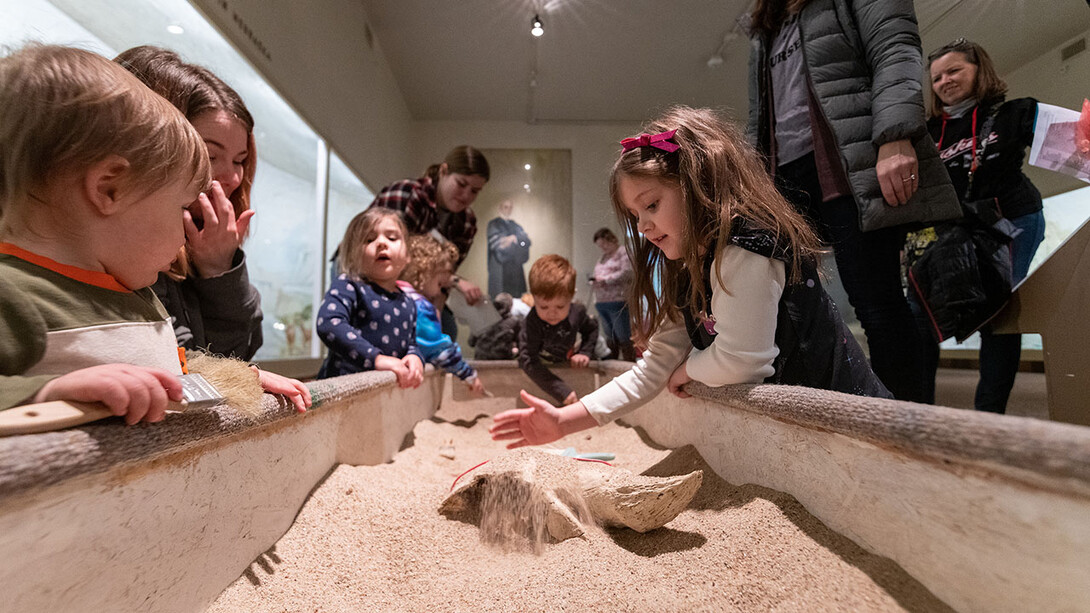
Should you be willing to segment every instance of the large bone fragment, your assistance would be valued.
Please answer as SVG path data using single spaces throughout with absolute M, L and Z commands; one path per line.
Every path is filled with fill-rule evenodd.
M 486 526 L 502 526 L 505 531 L 519 532 L 533 540 L 536 534 L 545 533 L 555 542 L 584 535 L 587 523 L 626 527 L 642 533 L 661 527 L 673 519 L 687 507 L 702 483 L 703 471 L 669 477 L 642 476 L 598 462 L 586 462 L 533 449 L 520 449 L 494 459 L 461 480 L 439 507 L 440 513 L 452 518 L 478 524 L 484 531 Z

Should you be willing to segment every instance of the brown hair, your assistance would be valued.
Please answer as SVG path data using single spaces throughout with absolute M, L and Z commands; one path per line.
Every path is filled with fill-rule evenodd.
M 433 164 L 425 172 L 425 176 L 430 177 L 433 183 L 437 183 L 441 165 L 446 164 L 447 172 L 471 176 L 481 176 L 486 181 L 490 180 L 490 167 L 483 153 L 469 145 L 461 145 L 451 150 L 445 157 L 442 163 Z
M 401 213 L 394 209 L 373 206 L 356 215 L 349 223 L 338 250 L 339 254 L 338 261 L 339 272 L 358 278 L 366 278 L 362 271 L 360 252 L 374 232 L 380 221 L 387 218 L 394 218 L 402 233 L 403 240 L 408 240 L 408 232 Z
M 535 261 L 529 272 L 529 279 L 530 293 L 537 299 L 551 299 L 559 297 L 574 297 L 577 272 L 568 260 L 559 255 L 551 254 L 542 257 Z
M 127 178 L 131 186 L 150 192 L 181 179 L 190 182 L 195 196 L 211 184 L 210 165 L 203 140 L 180 112 L 120 67 L 93 52 L 63 46 L 31 44 L 0 60 L 0 211 L 16 202 L 25 201 L 35 189 L 43 187 L 59 172 L 85 169 L 113 154 L 122 157 L 129 163 Z
M 402 280 L 406 281 L 419 290 L 429 277 L 442 271 L 444 264 L 449 264 L 452 270 L 457 258 L 457 249 L 449 243 L 444 243 L 429 235 L 414 235 L 408 238 L 408 246 L 410 261 L 400 276 Z
M 1000 78 L 988 53 L 979 44 L 960 38 L 935 50 L 928 57 L 928 78 L 930 82 L 930 67 L 934 61 L 950 53 L 960 53 L 966 61 L 976 66 L 977 70 L 971 96 L 982 106 L 989 106 L 1004 100 L 1008 87 L 1004 80 Z M 942 117 L 944 110 L 944 105 L 932 86 L 931 91 L 931 117 Z
M 789 279 L 794 282 L 800 278 L 800 266 L 803 261 L 814 261 L 819 248 L 817 236 L 800 214 L 779 194 L 755 151 L 734 124 L 722 121 L 712 110 L 672 107 L 642 130 L 650 135 L 676 129 L 672 141 L 680 147 L 672 154 L 653 147 L 637 147 L 622 152 L 611 173 L 609 190 L 615 213 L 628 230 L 628 241 L 635 274 L 629 301 L 637 341 L 644 343 L 666 318 L 678 322 L 680 314 L 676 300 L 681 272 L 687 270 L 691 278 L 691 292 L 687 302 L 695 315 L 704 311 L 709 297 L 704 295 L 705 284 L 703 259 L 706 246 L 714 246 L 717 254 L 729 244 L 731 228 L 735 220 L 744 219 L 752 226 L 770 232 L 790 249 Z M 624 176 L 649 177 L 680 185 L 685 205 L 683 221 L 682 258 L 671 261 L 638 231 L 638 220 L 629 213 L 620 199 L 617 182 Z M 662 289 L 656 289 L 652 281 L 658 277 Z
M 601 239 L 605 239 L 608 241 L 616 243 L 618 242 L 616 235 L 612 231 L 612 230 L 606 227 L 603 227 L 596 231 L 593 236 L 593 242 L 597 243 L 596 242 Z
M 750 28 L 752 33 L 757 33 L 769 35 L 776 33 L 780 28 L 787 17 L 799 12 L 810 0 L 756 0 L 751 16 Z
M 128 49 L 117 56 L 114 60 L 132 73 L 153 91 L 167 100 L 183 113 L 190 122 L 209 112 L 224 111 L 235 117 L 247 131 L 247 155 L 244 163 L 241 183 L 229 197 L 237 216 L 250 209 L 250 194 L 256 171 L 257 157 L 254 140 L 254 120 L 241 98 L 233 89 L 204 67 L 186 62 L 175 52 L 151 45 L 145 45 Z M 190 272 L 184 245 L 180 256 L 173 266 L 171 271 L 175 277 L 184 278 Z

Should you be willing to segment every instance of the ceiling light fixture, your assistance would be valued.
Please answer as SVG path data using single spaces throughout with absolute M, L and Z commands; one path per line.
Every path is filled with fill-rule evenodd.
M 532 27 L 530 31 L 534 37 L 541 37 L 544 32 L 543 28 L 543 24 L 539 16 L 535 14 L 532 20 Z
M 184 29 L 180 26 L 176 24 L 171 24 L 166 27 L 168 32 L 174 34 L 179 35 L 184 33 Z

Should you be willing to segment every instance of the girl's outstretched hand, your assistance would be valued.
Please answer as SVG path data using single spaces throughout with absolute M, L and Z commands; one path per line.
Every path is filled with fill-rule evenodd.
M 300 381 L 259 369 L 255 366 L 251 366 L 252 370 L 257 373 L 262 389 L 267 393 L 284 395 L 290 400 L 300 414 L 312 405 L 312 399 L 308 387 Z
M 531 445 L 539 445 L 552 442 L 564 436 L 560 423 L 560 410 L 549 403 L 522 390 L 519 396 L 531 407 L 526 409 L 517 409 L 501 412 L 494 417 L 494 423 L 489 430 L 493 440 L 511 440 L 506 448 L 511 449 Z

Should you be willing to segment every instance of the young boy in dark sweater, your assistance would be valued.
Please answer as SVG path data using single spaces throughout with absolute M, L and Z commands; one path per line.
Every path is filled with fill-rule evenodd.
M 566 259 L 558 255 L 547 255 L 534 262 L 529 274 L 529 283 L 535 304 L 526 319 L 519 336 L 519 365 L 535 383 L 556 400 L 566 405 L 576 402 L 578 397 L 569 385 L 548 369 L 548 364 L 556 365 L 568 362 L 574 368 L 586 367 L 593 355 L 598 333 L 598 324 L 595 318 L 587 313 L 584 305 L 571 303 L 575 293 L 576 271 Z

